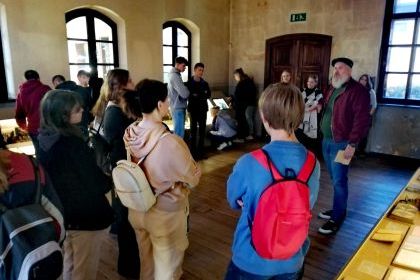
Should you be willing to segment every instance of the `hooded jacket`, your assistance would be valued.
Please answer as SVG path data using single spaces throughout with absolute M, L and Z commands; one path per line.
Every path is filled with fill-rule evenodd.
M 48 86 L 43 84 L 38 80 L 28 80 L 28 81 L 20 85 L 16 100 L 15 118 L 17 123 L 19 127 L 27 131 L 32 134 L 37 135 L 40 124 L 40 104 L 43 97 L 51 88 Z
M 190 93 L 188 89 L 184 84 L 182 80 L 180 72 L 174 67 L 169 71 L 168 76 L 168 84 L 167 86 L 168 90 L 168 94 L 170 101 L 170 106 L 171 110 L 181 109 L 185 109 L 187 106 L 188 96 L 189 98 Z
M 104 229 L 112 223 L 113 219 L 113 211 L 104 194 L 110 190 L 110 185 L 105 176 L 96 164 L 92 151 L 88 147 L 81 137 L 73 136 L 65 136 L 53 131 L 41 130 L 38 138 L 40 145 L 39 153 L 37 157 L 44 166 L 50 177 L 64 208 L 64 214 L 65 226 L 67 230 L 99 230 Z
M 140 159 L 146 156 L 141 165 L 150 184 L 155 190 L 163 191 L 167 191 L 158 196 L 156 205 L 154 206 L 161 210 L 168 211 L 177 211 L 186 207 L 188 201 L 188 196 L 189 190 L 183 186 L 187 185 L 190 189 L 198 184 L 201 173 L 197 164 L 193 159 L 185 142 L 179 137 L 173 134 L 168 133 L 166 127 L 160 122 L 149 120 L 143 120 L 140 122 L 136 122 L 130 125 L 126 130 L 124 137 L 124 141 L 132 156 L 132 160 L 136 162 Z

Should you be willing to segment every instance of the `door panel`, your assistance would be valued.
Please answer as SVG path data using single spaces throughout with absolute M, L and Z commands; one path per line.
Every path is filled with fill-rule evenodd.
M 291 34 L 273 38 L 266 41 L 266 52 L 265 75 L 265 79 L 264 83 L 266 88 L 267 84 L 278 82 L 282 71 L 287 70 L 290 72 L 292 77 L 291 82 L 302 89 L 309 74 L 314 74 L 319 76 L 319 86 L 324 92 L 328 85 L 328 79 L 332 36 L 316 34 Z

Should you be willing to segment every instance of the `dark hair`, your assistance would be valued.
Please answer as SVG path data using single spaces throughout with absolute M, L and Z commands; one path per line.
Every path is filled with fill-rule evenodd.
M 248 78 L 247 74 L 245 74 L 242 68 L 238 68 L 234 70 L 234 74 L 238 74 L 241 81 L 245 79 L 246 78 Z
M 181 56 L 180 57 L 176 57 L 175 62 L 175 63 L 179 64 L 183 64 L 187 65 L 188 64 L 188 60 L 185 58 Z
M 360 81 L 364 76 L 367 80 L 366 88 L 370 91 L 373 87 L 373 83 L 371 78 L 369 74 L 364 74 L 360 76 L 359 81 L 360 83 Z
M 124 69 L 122 69 L 116 68 L 118 69 L 113 69 L 109 71 L 107 75 L 108 95 L 108 101 L 112 101 L 118 104 L 122 95 L 125 91 L 124 89 L 127 84 L 129 80 L 129 71 Z
M 80 128 L 75 125 L 70 123 L 70 119 L 72 110 L 76 107 L 82 107 L 83 101 L 80 96 L 76 93 L 71 91 L 63 90 L 50 90 L 43 98 L 41 102 L 41 129 L 44 129 L 57 132 L 63 135 L 67 136 L 74 135 L 83 138 Z
M 168 93 L 167 88 L 165 84 L 159 81 L 154 80 L 145 79 L 141 81 L 136 85 L 136 90 L 139 95 L 139 100 L 142 114 L 143 113 L 147 114 L 153 112 L 157 107 L 159 101 L 163 102 L 167 99 Z
M 90 72 L 89 72 L 85 70 L 82 69 L 78 71 L 77 76 L 78 77 L 84 75 L 88 77 L 92 76 L 91 75 Z
M 65 82 L 65 77 L 62 75 L 61 75 L 57 74 L 59 75 L 54 75 L 52 78 L 52 80 L 53 84 L 55 80 L 58 80 L 60 83 Z
M 135 91 L 129 90 L 123 93 L 122 99 L 121 106 L 123 111 L 129 118 L 136 119 L 141 117 L 142 113 L 140 103 L 140 96 L 138 91 Z
M 204 64 L 201 62 L 199 62 L 195 64 L 194 69 L 194 70 L 199 67 L 204 68 Z
M 27 81 L 32 80 L 39 80 L 40 78 L 38 72 L 34 70 L 27 70 L 26 72 L 25 70 L 24 76 Z

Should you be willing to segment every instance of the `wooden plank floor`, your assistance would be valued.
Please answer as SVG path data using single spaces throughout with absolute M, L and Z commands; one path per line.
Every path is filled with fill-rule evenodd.
M 349 197 L 347 219 L 338 233 L 331 237 L 326 237 L 317 233 L 317 229 L 324 221 L 316 218 L 317 213 L 322 209 L 329 209 L 331 204 L 332 190 L 328 175 L 323 165 L 321 165 L 322 170 L 319 196 L 313 212 L 314 217 L 310 227 L 311 248 L 306 259 L 305 274 L 304 279 L 323 280 L 333 279 L 356 249 L 373 226 L 407 182 L 415 170 L 417 164 L 408 165 L 373 157 L 355 160 L 352 164 L 350 172 L 349 185 L 350 192 Z M 259 143 L 251 143 L 220 153 L 214 153 L 207 159 L 200 162 L 203 174 L 200 184 L 192 193 L 190 199 L 190 231 L 189 235 L 190 245 L 185 254 L 183 279 L 189 280 L 202 279 L 206 280 L 223 279 L 224 274 L 231 255 L 230 248 L 237 218 L 239 213 L 230 209 L 226 201 L 225 183 L 235 162 L 243 153 L 259 147 Z M 115 237 L 110 235 L 103 244 L 101 261 L 98 275 L 98 279 L 122 279 L 116 272 L 116 263 L 117 249 Z

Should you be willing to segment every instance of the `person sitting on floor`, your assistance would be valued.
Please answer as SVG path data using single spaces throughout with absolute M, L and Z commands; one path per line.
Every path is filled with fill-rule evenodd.
M 219 146 L 217 148 L 219 151 L 224 149 L 227 147 L 232 145 L 232 139 L 236 136 L 237 132 L 237 124 L 235 120 L 230 116 L 227 110 L 220 110 L 220 107 L 216 106 L 211 109 L 211 114 L 213 118 L 211 131 L 209 132 L 212 144 Z

